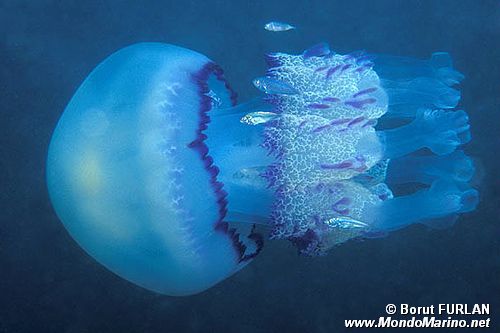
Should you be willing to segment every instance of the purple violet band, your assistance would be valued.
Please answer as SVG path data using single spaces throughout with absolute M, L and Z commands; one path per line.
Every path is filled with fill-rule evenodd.
M 225 87 L 229 91 L 232 106 L 235 106 L 237 102 L 237 95 L 232 89 L 224 78 L 223 71 L 219 66 L 212 62 L 208 62 L 197 72 L 192 75 L 192 79 L 198 88 L 198 94 L 200 99 L 199 116 L 199 125 L 196 131 L 196 139 L 187 146 L 198 151 L 206 169 L 210 175 L 210 182 L 216 196 L 218 207 L 219 205 L 218 218 L 214 225 L 214 230 L 225 233 L 231 240 L 234 248 L 238 255 L 238 262 L 242 262 L 250 260 L 259 254 L 263 247 L 263 236 L 255 231 L 255 224 L 247 238 L 255 242 L 256 246 L 256 250 L 249 254 L 245 254 L 247 248 L 240 239 L 240 234 L 236 232 L 236 228 L 230 228 L 228 223 L 224 221 L 227 211 L 227 193 L 223 188 L 224 184 L 216 179 L 220 171 L 214 163 L 213 159 L 209 154 L 209 149 L 204 141 L 208 138 L 203 132 L 208 126 L 210 122 L 210 118 L 208 114 L 212 107 L 212 101 L 210 97 L 206 95 L 210 90 L 207 82 L 212 73 L 219 81 L 223 82 Z

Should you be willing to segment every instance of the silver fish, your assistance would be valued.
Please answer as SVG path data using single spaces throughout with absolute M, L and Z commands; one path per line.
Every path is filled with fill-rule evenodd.
M 240 119 L 240 122 L 244 124 L 251 125 L 256 125 L 265 123 L 274 119 L 278 116 L 276 113 L 272 112 L 260 111 L 255 111 L 257 112 L 252 112 L 246 115 Z
M 260 77 L 253 80 L 253 83 L 256 88 L 262 91 L 267 94 L 272 94 L 291 95 L 298 94 L 297 90 L 289 84 L 283 81 L 270 77 Z
M 289 30 L 296 29 L 295 27 L 287 23 L 281 22 L 273 21 L 266 24 L 265 24 L 264 28 L 269 31 L 276 32 L 288 31 Z
M 368 224 L 364 223 L 364 222 L 353 219 L 349 217 L 345 216 L 346 217 L 335 217 L 325 221 L 326 224 L 331 227 L 345 229 L 351 229 L 364 228 L 368 227 Z

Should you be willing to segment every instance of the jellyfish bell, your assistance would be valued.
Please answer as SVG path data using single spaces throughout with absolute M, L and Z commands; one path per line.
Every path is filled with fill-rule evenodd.
M 142 43 L 125 48 L 111 55 L 93 70 L 78 89 L 59 120 L 50 144 L 47 163 L 47 182 L 51 200 L 57 214 L 73 238 L 94 258 L 116 274 L 145 288 L 169 295 L 189 295 L 205 290 L 241 268 L 260 250 L 261 242 L 259 235 L 249 230 L 238 231 L 224 221 L 227 203 L 226 194 L 217 180 L 217 170 L 204 142 L 206 138 L 202 133 L 209 120 L 207 113 L 216 101 L 221 107 L 231 107 L 235 102 L 235 95 L 227 84 L 219 67 L 199 53 L 171 45 L 155 43 Z
M 242 268 L 262 250 L 263 240 L 254 225 L 261 224 L 271 239 L 289 239 L 303 255 L 322 255 L 334 246 L 352 239 L 380 237 L 392 231 L 417 223 L 439 228 L 452 225 L 459 215 L 475 209 L 479 193 L 469 185 L 476 170 L 472 161 L 460 148 L 471 139 L 467 113 L 456 109 L 461 95 L 455 87 L 464 77 L 453 68 L 449 54 L 441 52 L 433 54 L 429 61 L 354 52 L 346 55 L 336 54 L 324 42 L 298 55 L 276 53 L 267 55 L 268 72 L 253 82 L 262 95 L 239 106 L 220 68 L 203 55 L 187 49 L 161 43 L 141 43 L 124 48 L 105 59 L 86 79 L 74 95 L 60 119 L 50 143 L 47 166 L 47 183 L 53 206 L 72 237 L 95 259 L 120 276 L 148 289 L 169 295 L 189 295 L 205 290 Z M 392 191 L 393 186 L 405 187 L 404 195 Z

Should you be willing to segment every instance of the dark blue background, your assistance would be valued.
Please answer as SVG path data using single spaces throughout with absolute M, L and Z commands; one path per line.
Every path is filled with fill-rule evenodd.
M 496 0 L 439 0 L 259 1 L 63 1 L 0 1 L 0 332 L 342 332 L 344 319 L 374 319 L 383 314 L 386 303 L 425 305 L 444 303 L 492 303 L 492 325 L 499 326 L 500 316 L 499 132 L 500 128 L 500 3 Z M 371 52 L 426 57 L 438 50 L 451 52 L 457 68 L 465 74 L 462 105 L 469 113 L 474 138 L 466 151 L 477 158 L 483 178 L 481 185 L 482 200 L 476 212 L 463 216 L 454 228 L 442 231 L 432 231 L 416 226 L 391 234 L 388 238 L 345 244 L 322 258 L 300 258 L 288 243 L 269 243 L 262 255 L 245 270 L 200 295 L 183 298 L 166 297 L 148 292 L 117 277 L 98 264 L 78 247 L 57 219 L 50 205 L 44 182 L 44 164 L 50 136 L 58 118 L 77 87 L 96 64 L 118 48 L 140 41 L 161 41 L 191 48 L 207 55 L 225 68 L 227 77 L 244 101 L 256 94 L 250 80 L 264 71 L 263 53 L 270 51 L 297 52 L 319 41 L 328 41 L 337 53 L 365 49 Z M 299 26 L 299 30 L 278 34 L 267 33 L 261 26 L 271 19 L 280 19 Z

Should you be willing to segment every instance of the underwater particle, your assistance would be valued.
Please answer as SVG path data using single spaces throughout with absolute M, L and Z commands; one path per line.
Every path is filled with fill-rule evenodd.
M 268 31 L 275 32 L 280 32 L 292 30 L 297 28 L 287 23 L 275 21 L 272 21 L 266 24 L 265 23 L 264 29 Z

